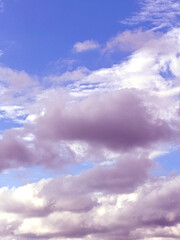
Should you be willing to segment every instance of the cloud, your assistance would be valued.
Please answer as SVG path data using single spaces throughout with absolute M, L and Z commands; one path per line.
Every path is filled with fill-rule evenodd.
M 6 169 L 12 169 L 21 167 L 42 166 L 46 168 L 57 169 L 62 169 L 66 166 L 72 164 L 77 164 L 77 160 L 73 151 L 65 144 L 58 142 L 50 142 L 44 141 L 40 142 L 36 140 L 36 136 L 33 133 L 33 131 L 29 132 L 27 130 L 29 129 L 18 128 L 20 129 L 13 129 L 7 130 L 3 132 L 2 137 L 0 141 L 0 170 L 1 172 Z
M 107 53 L 127 49 L 134 51 L 127 59 L 120 64 L 115 64 L 108 68 L 102 68 L 95 71 L 85 72 L 83 67 L 79 68 L 74 71 L 68 71 L 61 75 L 51 75 L 46 77 L 46 81 L 52 81 L 53 78 L 56 83 L 56 87 L 58 84 L 76 97 L 86 97 L 95 93 L 108 92 L 125 88 L 131 88 L 144 89 L 155 92 L 160 95 L 176 95 L 179 91 L 178 87 L 179 61 L 179 47 L 180 42 L 179 37 L 179 29 L 176 28 L 164 34 L 160 33 L 155 33 L 152 31 L 146 31 L 146 32 L 139 30 L 130 32 L 125 32 L 111 39 L 107 43 Z M 74 81 L 65 81 L 64 86 L 60 80 L 64 79 L 77 79 Z M 151 41 L 144 41 L 147 37 Z M 118 42 L 122 40 L 122 44 Z M 144 75 L 145 71 L 147 75 Z
M 85 67 L 78 67 L 76 70 L 72 71 L 67 71 L 64 73 L 60 75 L 52 75 L 45 77 L 44 78 L 45 81 L 52 81 L 53 84 L 61 83 L 62 85 L 66 85 L 70 82 L 72 82 L 80 80 L 84 78 L 88 75 L 89 75 L 90 71 L 91 70 L 89 70 Z
M 176 108 L 171 109 L 171 103 L 168 108 L 166 102 L 169 101 L 169 97 L 157 97 L 149 95 L 146 91 L 131 89 L 123 89 L 118 91 L 96 95 L 78 101 L 66 95 L 63 96 L 63 92 L 57 91 L 49 97 L 50 92 L 48 91 L 44 98 L 40 98 L 38 102 L 31 104 L 31 110 L 32 115 L 30 115 L 22 128 L 5 131 L 0 142 L 1 170 L 18 167 L 41 165 L 48 168 L 57 169 L 62 169 L 68 165 L 78 165 L 85 161 L 94 161 L 92 162 L 106 161 L 108 157 L 113 157 L 133 149 L 141 148 L 148 149 L 156 145 L 171 144 L 178 144 L 179 134 L 179 127 L 178 112 Z M 33 110 L 35 114 L 33 118 Z
M 173 138 L 173 135 L 176 134 L 172 128 L 170 122 L 163 119 L 156 114 L 156 111 L 160 111 L 154 106 L 148 107 L 145 105 L 147 93 L 133 89 L 123 89 L 112 93 L 105 93 L 98 96 L 92 96 L 80 102 L 72 104 L 68 107 L 62 105 L 58 107 L 55 103 L 50 104 L 48 108 L 46 108 L 44 116 L 37 119 L 38 130 L 37 131 L 37 135 L 39 139 L 48 139 L 53 141 L 57 140 L 74 141 L 80 141 L 88 143 L 93 146 L 104 147 L 113 150 L 125 150 L 136 147 L 144 147 L 152 143 L 160 141 L 167 141 Z
M 78 53 L 92 50 L 96 49 L 100 47 L 99 44 L 95 41 L 91 40 L 87 40 L 83 42 L 78 42 L 74 44 L 73 49 L 74 52 Z
M 35 239 L 39 237 L 42 238 L 64 237 L 68 239 L 77 236 L 77 238 L 85 237 L 86 235 L 104 232 L 106 228 L 106 224 L 101 226 L 96 222 L 96 213 L 101 219 L 101 209 L 107 205 L 111 197 L 108 194 L 106 199 L 106 195 L 96 193 L 100 191 L 113 194 L 131 192 L 138 187 L 139 184 L 146 180 L 148 174 L 148 170 L 152 165 L 151 161 L 145 158 L 145 156 L 140 154 L 136 159 L 130 155 L 118 160 L 119 161 L 116 165 L 105 168 L 101 167 L 89 170 L 76 176 L 59 177 L 55 179 L 40 180 L 40 182 L 29 184 L 16 188 L 9 189 L 6 187 L 0 189 L 0 211 L 1 215 L 0 220 L 6 221 L 8 228 L 10 225 L 6 219 L 9 215 L 12 223 L 11 232 L 10 234 L 6 229 L 0 229 L 0 233 L 10 237 L 31 237 Z M 115 204 L 117 200 L 117 195 L 112 196 L 111 205 Z M 68 228 L 63 229 L 67 222 L 69 220 Z M 32 232 L 32 226 L 36 225 L 36 230 Z M 92 224 L 88 223 L 91 216 L 92 218 Z M 100 182 L 95 180 L 100 180 Z M 44 225 L 44 230 L 42 229 Z
M 158 39 L 151 40 L 152 45 L 147 43 L 144 47 L 134 52 L 126 61 L 121 64 L 116 64 L 109 68 L 104 68 L 94 71 L 89 72 L 88 69 L 81 67 L 72 72 L 68 71 L 61 75 L 48 76 L 47 80 L 53 79 L 56 84 L 48 89 L 42 89 L 36 85 L 36 80 L 24 72 L 13 71 L 12 69 L 4 68 L 0 69 L 0 77 L 3 82 L 6 94 L 8 104 L 1 107 L 1 118 L 7 117 L 18 120 L 19 117 L 28 116 L 24 121 L 25 125 L 20 129 L 16 131 L 12 130 L 12 134 L 10 138 L 11 144 L 7 143 L 6 135 L 10 134 L 4 133 L 0 142 L 0 146 L 2 154 L 2 166 L 0 170 L 23 166 L 23 162 L 18 151 L 14 153 L 14 159 L 10 154 L 12 146 L 20 145 L 23 152 L 25 166 L 40 165 L 51 168 L 57 168 L 61 169 L 70 164 L 80 164 L 86 159 L 94 162 L 101 161 L 107 161 L 107 157 L 121 154 L 125 151 L 138 148 L 149 148 L 158 144 L 158 148 L 164 144 L 178 144 L 179 134 L 179 121 L 178 112 L 179 104 L 178 100 L 179 88 L 178 82 L 179 74 L 179 58 L 178 54 L 179 50 L 179 30 L 175 29 L 165 34 Z M 21 91 L 22 86 L 22 95 L 18 96 L 14 96 L 17 90 Z M 28 93 L 24 98 L 23 92 Z
M 0 156 L 1 160 L 0 165 L 0 170 L 18 167 L 27 163 L 29 163 L 31 166 L 32 156 L 34 155 L 30 150 L 22 141 L 17 139 L 16 136 L 17 132 L 14 130 L 8 130 L 10 131 L 6 131 L 3 135 L 3 137 L 0 141 Z
M 118 50 L 125 51 L 134 51 L 147 45 L 149 41 L 149 44 L 152 44 L 152 41 L 157 40 L 159 39 L 161 35 L 160 33 L 156 33 L 152 31 L 142 31 L 140 28 L 139 30 L 135 30 L 133 31 L 127 30 L 123 32 L 118 34 L 114 37 L 111 38 L 106 44 L 106 46 L 104 50 L 102 51 L 109 52 L 113 52 Z
M 13 120 L 14 122 L 23 123 L 24 121 L 24 117 L 25 119 L 28 113 L 26 109 L 22 106 L 14 105 L 15 106 L 9 105 L 4 105 L 6 106 L 1 106 L 0 109 L 0 119 L 4 119 L 8 120 L 6 119 Z
M 38 79 L 38 77 L 29 75 L 29 74 L 24 71 L 18 71 L 4 66 L 0 66 L 0 85 L 1 89 L 0 94 L 0 99 L 3 103 L 4 106 L 11 105 L 21 106 L 22 108 L 23 102 L 25 105 L 26 101 L 27 101 L 34 97 L 35 94 L 37 94 L 39 86 Z
M 48 81 L 52 80 L 56 83 L 48 89 L 44 89 L 36 84 L 36 79 L 24 72 L 15 71 L 9 68 L 0 67 L 0 78 L 6 92 L 4 96 L 7 101 L 5 105 L 1 106 L 1 115 L 2 119 L 7 117 L 17 121 L 21 117 L 28 117 L 23 120 L 24 125 L 19 129 L 4 133 L 0 142 L 2 164 L 1 170 L 18 167 L 43 165 L 48 168 L 55 168 L 62 169 L 71 163 L 76 165 L 88 160 L 92 162 L 108 161 L 108 158 L 114 158 L 128 150 L 140 148 L 148 149 L 157 146 L 159 151 L 164 144 L 178 144 L 179 134 L 179 117 L 178 113 L 179 105 L 178 99 L 179 89 L 179 54 L 179 30 L 175 29 L 151 41 L 151 45 L 147 43 L 141 48 L 135 51 L 127 60 L 120 64 L 90 72 L 85 66 L 72 71 L 68 71 L 61 75 L 55 75 L 44 77 Z M 14 157 L 10 155 L 12 148 L 18 145 L 20 150 L 13 152 Z
M 76 60 L 74 59 L 69 58 L 65 59 L 61 58 L 59 58 L 55 61 L 50 61 L 48 65 L 51 70 L 51 71 L 56 70 L 64 70 L 62 69 L 68 70 L 72 69 L 74 64 L 76 63 Z
M 24 71 L 17 71 L 7 67 L 2 67 L 1 65 L 0 70 L 0 80 L 2 85 L 2 83 L 7 84 L 13 86 L 15 88 L 16 86 L 16 90 L 20 88 L 26 87 L 33 84 L 33 80 L 36 80 L 31 77 Z
M 62 64 L 62 68 L 67 67 L 63 74 L 52 74 L 42 77 L 32 76 L 24 71 L 17 71 L 4 66 L 0 66 L 0 99 L 2 103 L 0 110 L 0 117 L 17 121 L 19 117 L 24 118 L 21 127 L 4 131 L 0 140 L 0 171 L 23 167 L 39 166 L 56 171 L 61 176 L 47 179 L 17 187 L 10 188 L 6 187 L 0 188 L 0 236 L 6 240 L 22 239 L 79 240 L 103 240 L 180 239 L 180 195 L 179 191 L 180 177 L 172 174 L 168 176 L 153 176 L 152 171 L 157 165 L 152 159 L 172 148 L 179 147 L 180 139 L 179 82 L 180 72 L 179 68 L 180 58 L 180 30 L 175 28 L 165 33 L 156 32 L 163 22 L 168 27 L 176 18 L 180 4 L 174 0 L 155 1 L 143 0 L 142 5 L 142 11 L 126 22 L 133 21 L 138 24 L 147 20 L 151 22 L 156 29 L 146 31 L 141 29 L 119 33 L 107 42 L 104 51 L 108 53 L 125 50 L 134 52 L 123 61 L 113 66 L 92 71 L 82 66 L 72 71 L 73 60 L 59 60 L 51 65 L 57 65 Z M 101 48 L 97 42 L 88 40 L 74 44 L 73 51 L 77 53 Z
M 180 12 L 180 4 L 178 0 L 154 0 L 153 2 L 150 0 L 140 0 L 141 10 L 138 12 L 134 14 L 134 16 L 124 21 L 123 22 L 123 23 L 128 24 L 135 25 L 133 24 L 149 23 L 153 25 L 153 26 L 162 27 L 166 27 L 179 26 L 179 22 L 178 19 L 180 15 L 179 10 Z
M 110 194 L 119 193 L 130 193 L 132 192 L 147 179 L 149 175 L 149 171 L 154 165 L 153 161 L 147 158 L 148 153 L 143 153 L 136 151 L 131 153 L 123 155 L 117 159 L 115 163 L 111 165 L 107 166 L 98 165 L 91 169 L 83 172 L 78 176 L 73 177 L 74 178 L 72 188 L 79 189 L 79 190 L 87 193 L 94 192 L 102 192 Z
M 12 239 L 21 239 L 25 238 L 32 239 L 74 239 L 106 239 L 120 240 L 145 239 L 176 239 L 180 236 L 179 232 L 180 224 L 179 212 L 180 208 L 178 187 L 180 180 L 179 176 L 161 178 L 161 177 L 150 179 L 130 193 L 123 193 L 111 192 L 111 194 L 97 192 L 96 187 L 89 189 L 89 185 L 83 189 L 83 185 L 89 184 L 89 175 L 85 173 L 86 179 L 83 175 L 77 176 L 70 176 L 54 179 L 42 180 L 36 183 L 25 185 L 17 188 L 9 189 L 6 187 L 0 189 L 0 222 L 2 222 L 0 230 L 0 235 Z M 126 179 L 125 176 L 130 177 L 128 172 L 123 173 L 124 169 L 115 168 L 122 173 L 118 179 Z M 129 161 L 128 169 L 138 165 L 135 160 L 134 165 L 130 166 L 133 162 Z M 137 173 L 137 169 L 134 169 L 134 173 Z M 107 169 L 106 175 L 104 177 L 109 174 Z

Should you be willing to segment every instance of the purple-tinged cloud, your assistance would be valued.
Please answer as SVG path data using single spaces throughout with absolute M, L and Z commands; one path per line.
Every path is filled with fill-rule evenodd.
M 33 152 L 19 139 L 16 136 L 17 132 L 12 130 L 9 130 L 4 133 L 2 140 L 0 140 L 0 170 L 11 168 L 20 167 L 23 165 L 24 166 L 30 165 L 32 164 L 32 160 L 34 156 Z
M 37 135 L 39 139 L 45 139 L 71 141 L 82 141 L 90 144 L 107 148 L 113 150 L 119 150 L 121 149 L 126 150 L 130 148 L 147 146 L 149 144 L 160 141 L 168 141 L 173 138 L 174 132 L 169 122 L 161 118 L 158 112 L 154 114 L 154 111 L 159 111 L 156 106 L 148 107 L 145 99 L 140 95 L 145 95 L 143 91 L 137 91 L 134 89 L 124 89 L 112 93 L 108 93 L 97 96 L 90 97 L 78 103 L 73 103 L 69 105 L 58 107 L 58 103 L 55 102 L 47 108 L 44 116 L 37 120 Z
M 81 185 L 86 184 L 88 188 L 88 178 L 84 179 L 83 174 L 79 176 L 83 181 L 78 181 L 76 176 L 45 180 L 35 183 L 12 189 L 4 188 L 0 188 L 0 210 L 1 214 L 0 218 L 0 222 L 5 221 L 8 228 L 0 228 L 1 236 L 18 238 L 49 239 L 60 238 L 69 240 L 74 239 L 111 239 L 116 240 L 151 239 L 155 238 L 166 239 L 179 239 L 180 220 L 179 187 L 180 180 L 179 176 L 169 177 L 158 177 L 148 180 L 130 193 L 101 192 L 97 192 L 96 187 L 89 189 L 82 189 Z M 12 217 L 11 224 L 7 218 L 8 215 Z M 123 168 L 118 170 L 122 172 Z
M 121 50 L 121 51 L 125 51 L 129 52 L 137 50 L 143 47 L 151 44 L 152 45 L 154 41 L 156 41 L 155 42 L 159 40 L 161 35 L 158 31 L 158 33 L 156 33 L 152 31 L 142 31 L 140 28 L 139 30 L 131 31 L 128 30 L 124 32 L 120 33 L 119 32 L 116 36 L 111 38 L 106 44 L 106 46 L 104 50 L 106 52 L 110 52 L 110 53 Z

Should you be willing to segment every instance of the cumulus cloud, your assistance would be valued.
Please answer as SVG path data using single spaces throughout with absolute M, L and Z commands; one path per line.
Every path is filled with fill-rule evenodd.
M 73 49 L 74 52 L 78 53 L 92 50 L 96 49 L 100 47 L 99 44 L 95 41 L 91 40 L 87 40 L 83 42 L 78 42 L 74 44 Z
M 157 97 L 150 94 L 146 91 L 131 89 L 124 89 L 111 93 L 105 93 L 93 96 L 78 101 L 65 94 L 64 97 L 62 92 L 51 93 L 51 98 L 48 97 L 49 91 L 45 97 L 39 99 L 39 104 L 32 105 L 31 112 L 34 107 L 35 115 L 29 116 L 23 129 L 9 130 L 4 133 L 0 142 L 1 170 L 17 167 L 42 165 L 49 168 L 62 168 L 67 165 L 74 164 L 76 165 L 81 163 L 86 159 L 94 162 L 105 161 L 107 156 L 117 156 L 122 153 L 140 148 L 149 149 L 157 144 L 161 145 L 166 144 L 177 144 L 179 140 L 179 120 L 178 109 L 169 107 L 165 108 L 169 97 Z
M 26 162 L 31 162 L 32 156 L 33 155 L 27 146 L 26 146 L 20 141 L 16 138 L 16 131 L 10 130 L 6 132 L 5 132 L 1 141 L 0 139 L 0 154 L 1 158 L 0 167 L 1 170 L 15 167 L 19 167 L 19 165 L 23 164 Z
M 93 145 L 106 147 L 113 150 L 124 149 L 124 150 L 138 146 L 145 146 L 148 144 L 161 140 L 170 140 L 174 134 L 170 124 L 159 117 L 155 117 L 151 114 L 154 110 L 145 106 L 141 95 L 145 95 L 145 93 L 134 90 L 124 89 L 116 92 L 103 94 L 95 97 L 90 97 L 79 103 L 75 103 L 66 108 L 61 105 L 60 108 L 56 105 L 50 105 L 50 108 L 46 109 L 45 115 L 37 120 L 38 128 L 37 134 L 40 139 L 54 139 L 74 141 L 84 141 Z
M 121 194 L 117 193 L 106 194 L 99 192 L 94 188 L 89 191 L 85 187 L 83 191 L 82 185 L 86 184 L 89 178 L 78 181 L 77 177 L 69 177 L 45 180 L 35 183 L 12 189 L 4 188 L 0 188 L 0 201 L 1 199 L 0 210 L 1 214 L 0 221 L 6 223 L 6 229 L 2 223 L 0 230 L 1 235 L 10 239 L 16 238 L 41 239 L 47 238 L 52 239 L 101 239 L 111 239 L 115 240 L 124 238 L 129 240 L 136 239 L 170 238 L 175 239 L 180 236 L 178 230 L 180 225 L 179 208 L 180 210 L 178 185 L 180 180 L 178 176 L 152 179 L 142 184 L 133 192 Z M 7 216 L 12 219 L 7 221 Z M 74 186 L 78 184 L 80 188 Z
M 65 196 L 70 194 L 80 195 L 87 194 L 95 192 L 102 192 L 111 194 L 116 193 L 130 193 L 134 191 L 139 185 L 145 181 L 149 175 L 149 170 L 155 166 L 153 161 L 147 158 L 148 153 L 144 153 L 136 151 L 131 153 L 123 155 L 117 159 L 115 163 L 111 165 L 107 166 L 98 165 L 75 176 L 68 176 L 65 180 L 57 179 L 51 183 L 48 183 L 47 192 L 51 192 L 51 188 L 52 190 L 56 184 L 59 185 L 60 180 L 61 184 L 60 192 L 56 195 L 63 195 Z
M 74 152 L 70 149 L 68 145 L 61 143 L 57 142 L 41 141 L 43 142 L 36 141 L 36 137 L 31 133 L 21 128 L 17 129 L 14 129 L 3 131 L 2 137 L 0 141 L 0 159 L 1 157 L 0 166 L 0 171 L 7 169 L 12 169 L 21 167 L 40 166 L 44 166 L 45 168 L 58 169 L 63 169 L 65 165 L 73 164 L 77 164 L 77 160 Z

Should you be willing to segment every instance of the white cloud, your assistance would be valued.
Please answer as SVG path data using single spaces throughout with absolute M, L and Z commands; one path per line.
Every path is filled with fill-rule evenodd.
M 122 41 L 123 44 L 130 44 L 130 47 L 135 49 L 138 48 L 133 54 L 129 56 L 127 60 L 120 64 L 116 64 L 109 68 L 104 68 L 94 71 L 78 80 L 71 85 L 67 85 L 66 89 L 71 92 L 75 96 L 86 96 L 99 91 L 104 92 L 116 90 L 123 88 L 130 88 L 145 89 L 149 91 L 153 91 L 160 95 L 178 95 L 179 89 L 179 78 L 180 74 L 179 69 L 180 36 L 180 29 L 174 29 L 163 35 L 149 31 L 147 32 L 136 31 L 138 32 L 128 32 L 123 35 L 118 36 L 108 42 L 107 47 L 108 51 L 115 51 L 120 48 L 125 46 L 120 46 L 119 41 Z M 133 43 L 133 38 L 138 40 Z M 144 41 L 150 37 L 150 41 Z M 125 40 L 129 38 L 129 43 Z M 144 40 L 140 37 L 143 36 Z
M 73 47 L 73 51 L 77 53 L 88 51 L 96 49 L 100 47 L 98 43 L 95 41 L 91 40 L 87 40 L 83 42 L 79 42 L 75 43 L 75 45 Z

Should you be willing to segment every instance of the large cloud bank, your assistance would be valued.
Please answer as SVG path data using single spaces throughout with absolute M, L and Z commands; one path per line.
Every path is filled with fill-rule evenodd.
M 124 44 L 128 42 L 128 51 L 133 51 L 125 61 L 109 68 L 105 68 L 94 71 L 82 68 L 59 75 L 53 75 L 45 76 L 40 82 L 47 81 L 52 83 L 51 87 L 45 89 L 38 81 L 38 77 L 4 67 L 0 67 L 0 80 L 1 87 L 0 98 L 4 105 L 0 109 L 0 117 L 10 118 L 19 123 L 23 123 L 22 127 L 9 129 L 2 133 L 0 141 L 0 171 L 19 168 L 42 166 L 47 169 L 57 170 L 64 174 L 54 178 L 44 179 L 34 183 L 12 188 L 4 187 L 0 188 L 0 238 L 9 240 L 20 239 L 84 240 L 103 240 L 180 239 L 180 176 L 173 173 L 163 177 L 152 172 L 158 166 L 153 156 L 180 147 L 180 113 L 179 98 L 180 86 L 179 82 L 180 74 L 179 66 L 180 60 L 180 28 L 174 28 L 166 32 L 146 31 L 140 30 L 124 32 L 110 39 L 102 50 L 102 54 L 123 50 Z M 86 168 L 77 174 L 68 171 L 68 167 Z M 148 1 L 144 1 L 144 10 L 147 15 L 147 8 L 153 9 L 152 4 Z M 143 21 L 142 13 L 133 18 L 137 21 Z M 176 1 L 172 1 L 174 10 L 180 6 Z M 157 6 L 162 6 L 160 1 L 156 1 Z

